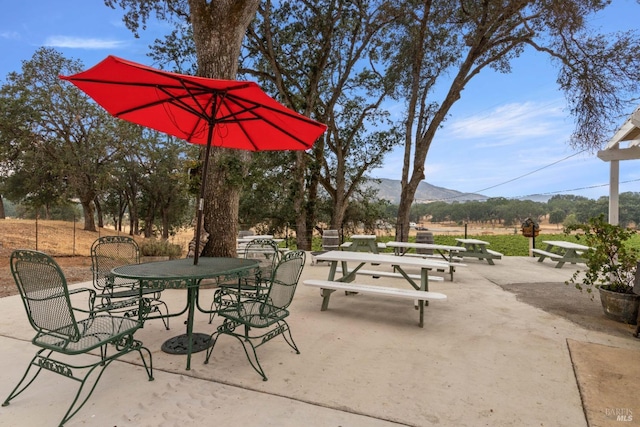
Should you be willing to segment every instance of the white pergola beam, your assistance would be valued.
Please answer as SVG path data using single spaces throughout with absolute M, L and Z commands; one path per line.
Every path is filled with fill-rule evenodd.
M 640 146 L 632 146 L 628 148 L 614 148 L 603 150 L 597 151 L 597 157 L 604 161 L 625 160 L 631 160 L 640 158 Z M 640 143 L 640 141 L 637 142 Z

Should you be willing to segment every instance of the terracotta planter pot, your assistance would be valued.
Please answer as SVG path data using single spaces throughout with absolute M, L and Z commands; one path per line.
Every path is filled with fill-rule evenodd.
M 612 292 L 602 285 L 599 289 L 601 302 L 605 315 L 610 318 L 617 321 L 633 325 L 637 323 L 638 314 L 640 303 L 640 295 Z

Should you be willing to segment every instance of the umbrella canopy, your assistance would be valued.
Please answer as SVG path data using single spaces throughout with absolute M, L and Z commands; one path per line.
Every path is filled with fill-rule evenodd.
M 200 231 L 210 146 L 256 151 L 269 150 L 307 150 L 326 129 L 325 125 L 310 119 L 282 105 L 268 95 L 254 82 L 212 79 L 167 72 L 113 56 L 109 56 L 92 68 L 71 76 L 60 76 L 61 79 L 69 81 L 86 93 L 107 111 L 115 117 L 169 134 L 195 144 L 204 144 L 207 148 L 203 170 L 200 201 L 198 209 L 194 263 L 198 262 Z
M 287 108 L 270 97 L 254 82 L 212 79 L 167 72 L 112 56 L 108 57 L 90 69 L 71 76 L 59 76 L 71 82 L 86 93 L 113 116 L 166 133 L 196 144 L 209 144 L 215 146 L 255 151 L 268 150 L 295 150 L 308 149 L 325 130 L 326 126 Z M 209 140 L 209 131 L 211 127 L 216 128 Z

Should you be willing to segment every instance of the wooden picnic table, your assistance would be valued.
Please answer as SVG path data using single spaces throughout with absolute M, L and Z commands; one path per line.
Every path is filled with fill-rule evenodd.
M 385 249 L 386 247 L 384 243 L 380 243 L 376 242 L 377 236 L 375 235 L 352 235 L 349 242 L 346 242 L 341 245 L 342 249 L 350 251 L 357 251 L 364 252 L 379 253 L 379 249 Z
M 430 243 L 404 242 L 391 241 L 386 243 L 386 247 L 394 248 L 394 253 L 399 256 L 405 256 L 405 255 L 425 258 L 440 257 L 445 261 L 450 262 L 449 271 L 452 282 L 453 280 L 453 274 L 455 271 L 455 266 L 452 264 L 463 255 L 459 254 L 466 251 L 466 248 L 459 246 L 443 245 Z M 438 253 L 435 255 L 412 253 L 408 253 L 412 249 L 420 249 L 431 250 Z
M 353 293 L 364 292 L 372 294 L 418 300 L 417 307 L 420 311 L 420 327 L 424 326 L 424 307 L 430 299 L 439 300 L 447 299 L 444 294 L 429 292 L 428 283 L 429 277 L 427 272 L 431 269 L 448 267 L 449 262 L 421 259 L 400 257 L 392 255 L 350 251 L 330 251 L 317 256 L 318 260 L 331 262 L 327 281 L 306 280 L 302 283 L 308 286 L 313 286 L 321 288 L 322 302 L 321 311 L 327 310 L 331 294 L 338 289 Z M 391 265 L 397 273 L 397 277 L 405 279 L 414 289 L 410 290 L 391 288 L 385 288 L 372 285 L 352 283 L 360 270 L 365 264 L 380 265 Z M 419 268 L 421 270 L 419 284 L 415 282 L 413 277 L 403 269 L 407 267 Z M 381 276 L 390 276 L 381 271 Z M 340 277 L 335 277 L 338 272 L 342 273 Z M 350 262 L 353 268 L 347 267 Z M 338 269 L 338 263 L 342 265 Z
M 539 257 L 538 262 L 543 262 L 545 258 L 549 258 L 558 262 L 554 268 L 562 268 L 565 263 L 577 264 L 578 263 L 584 263 L 587 261 L 580 255 L 584 252 L 590 249 L 588 246 L 566 241 L 542 241 L 547 245 L 545 250 L 539 249 L 532 249 L 533 254 L 538 257 Z
M 490 243 L 482 240 L 474 239 L 456 238 L 457 246 L 462 246 L 467 250 L 461 255 L 464 257 L 478 258 L 480 260 L 486 260 L 489 265 L 494 265 L 493 259 L 502 259 L 503 254 L 486 248 L 490 245 Z

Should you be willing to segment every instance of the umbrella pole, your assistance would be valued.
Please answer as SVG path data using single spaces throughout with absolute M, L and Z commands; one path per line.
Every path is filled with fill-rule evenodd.
M 200 190 L 200 198 L 198 204 L 197 218 L 195 242 L 194 265 L 198 264 L 200 249 L 200 242 L 203 217 L 205 190 L 209 161 L 211 144 L 213 132 L 214 123 L 209 126 L 207 142 L 203 167 L 202 176 L 202 180 Z

